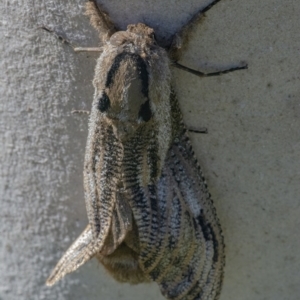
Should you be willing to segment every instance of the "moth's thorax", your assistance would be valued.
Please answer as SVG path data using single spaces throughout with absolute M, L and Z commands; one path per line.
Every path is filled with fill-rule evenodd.
M 110 39 L 103 48 L 103 51 L 97 62 L 94 81 L 95 91 L 93 107 L 93 115 L 97 114 L 105 122 L 112 125 L 115 133 L 121 140 L 130 138 L 141 126 L 154 126 L 158 133 L 157 137 L 158 141 L 159 154 L 163 161 L 170 144 L 171 133 L 170 100 L 170 84 L 171 79 L 168 53 L 156 43 L 153 29 L 140 23 L 135 25 L 129 25 L 126 31 L 119 31 L 112 35 Z
M 120 47 L 124 51 L 131 51 L 139 54 L 142 58 L 146 58 L 148 55 L 152 55 L 151 51 L 155 52 L 155 48 L 158 47 L 155 39 L 154 30 L 142 23 L 130 25 L 129 24 L 126 31 L 119 31 L 112 35 L 109 41 L 109 44 L 116 47 Z

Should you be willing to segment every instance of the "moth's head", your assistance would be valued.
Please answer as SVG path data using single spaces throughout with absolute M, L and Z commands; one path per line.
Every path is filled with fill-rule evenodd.
M 109 43 L 114 46 L 119 47 L 124 51 L 131 50 L 134 48 L 139 51 L 141 56 L 150 55 L 149 50 L 151 50 L 153 46 L 156 46 L 157 44 L 155 36 L 154 29 L 153 29 L 142 23 L 137 23 L 139 24 L 134 24 L 128 25 L 126 31 L 119 31 L 113 34 L 110 38 Z

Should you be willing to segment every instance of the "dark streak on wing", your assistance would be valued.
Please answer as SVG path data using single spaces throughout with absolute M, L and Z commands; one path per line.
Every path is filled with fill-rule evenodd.
M 89 212 L 90 210 L 88 208 L 88 216 L 91 222 L 91 218 L 92 220 L 92 230 L 94 237 L 96 237 L 100 231 L 100 220 L 99 215 L 100 217 L 98 201 L 99 197 L 98 191 L 96 187 L 95 186 L 93 191 L 88 191 L 93 195 L 92 200 L 90 204 L 92 208 L 92 211 L 89 217 Z M 98 162 L 96 158 L 101 155 L 101 140 L 99 139 L 95 139 L 93 145 L 92 144 L 93 149 L 93 153 L 92 160 L 91 170 L 89 170 L 89 166 L 87 164 L 86 167 L 86 171 L 88 175 L 89 173 L 89 180 L 94 180 L 92 181 L 96 182 L 96 178 L 95 176 Z
M 206 241 L 212 240 L 214 250 L 213 261 L 216 262 L 218 261 L 218 242 L 216 238 L 215 234 L 212 227 L 210 223 L 207 223 L 203 215 L 203 213 L 201 210 L 201 214 L 196 218 L 203 232 L 204 237 Z

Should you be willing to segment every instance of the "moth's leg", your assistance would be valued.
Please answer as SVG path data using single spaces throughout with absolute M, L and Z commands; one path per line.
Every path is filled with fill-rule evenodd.
M 54 36 L 64 44 L 68 45 L 68 46 L 72 47 L 75 52 L 102 52 L 104 48 L 100 47 L 76 47 L 67 39 L 62 36 L 52 29 L 51 29 L 48 27 L 43 25 L 43 26 L 38 27 L 52 34 L 54 34 Z
M 102 52 L 103 50 L 103 48 L 101 47 L 75 47 L 73 48 L 75 52 Z
M 37 27 L 44 30 L 52 34 L 59 40 L 64 44 L 66 44 L 72 47 L 73 49 L 74 47 L 70 41 L 64 37 L 62 36 L 52 29 L 44 25 L 39 27 Z
M 228 73 L 239 70 L 247 69 L 248 67 L 246 63 L 242 63 L 240 66 L 227 69 L 215 72 L 210 73 L 206 73 L 192 69 L 182 65 L 177 62 L 180 58 L 182 53 L 188 42 L 190 32 L 194 31 L 193 30 L 194 26 L 198 24 L 206 12 L 219 2 L 222 0 L 215 0 L 205 7 L 196 13 L 173 37 L 169 51 L 169 55 L 173 61 L 173 66 L 180 69 L 188 72 L 200 77 L 209 77 L 216 76 Z
M 89 115 L 90 113 L 90 111 L 84 110 L 72 110 L 71 113 L 74 114 L 84 114 Z
M 195 129 L 197 128 L 187 127 L 187 131 L 195 133 L 207 134 L 208 132 L 207 128 L 203 127 L 204 128 Z
M 110 19 L 107 13 L 106 13 L 100 5 L 99 3 L 98 5 L 96 0 L 90 0 L 86 2 L 85 10 L 86 8 L 85 14 L 90 18 L 90 22 L 93 27 L 98 31 L 100 39 L 102 42 L 106 42 L 118 29 L 115 25 Z
M 217 76 L 240 70 L 248 69 L 248 65 L 246 63 L 242 63 L 241 66 L 231 68 L 223 70 L 210 73 L 206 73 L 192 69 L 191 69 L 176 62 L 172 64 L 174 65 L 173 66 L 179 69 L 186 71 L 199 77 L 208 77 Z
M 205 7 L 200 10 L 173 36 L 169 51 L 170 58 L 174 61 L 178 61 L 180 58 L 182 53 L 188 42 L 190 32 L 193 32 L 194 27 L 197 25 L 204 16 L 205 12 L 206 12 L 219 2 L 222 0 L 215 0 Z

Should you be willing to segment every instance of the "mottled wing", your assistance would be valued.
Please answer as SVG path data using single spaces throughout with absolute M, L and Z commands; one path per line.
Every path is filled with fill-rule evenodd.
M 208 300 L 216 299 L 219 294 L 222 282 L 224 262 L 224 247 L 222 234 L 218 219 L 212 201 L 208 192 L 205 180 L 195 157 L 188 137 L 185 133 L 176 138 L 168 154 L 163 173 L 167 180 L 169 189 L 166 196 L 169 213 L 168 218 L 168 229 L 165 254 L 162 259 L 160 264 L 169 265 L 169 270 L 159 277 L 159 282 L 162 292 L 169 299 Z M 166 188 L 162 178 L 158 185 L 158 191 Z M 159 268 L 156 268 L 156 272 L 159 272 Z
M 133 228 L 132 211 L 125 197 L 120 193 L 116 193 L 115 199 L 116 199 L 115 207 L 113 211 L 110 228 L 108 235 L 104 241 L 104 243 L 101 249 L 101 255 L 108 255 L 114 252 L 119 245 L 125 240 L 128 234 Z
M 93 105 L 89 125 L 89 134 L 87 144 L 85 157 L 84 180 L 86 208 L 94 239 L 100 244 L 104 244 L 106 239 L 110 239 L 109 235 L 113 232 L 112 227 L 116 225 L 112 223 L 112 220 L 118 221 L 118 214 L 125 217 L 124 223 L 128 223 L 126 215 L 127 207 L 122 211 L 122 205 L 127 203 L 122 200 L 122 194 L 119 192 L 120 188 L 119 186 L 122 162 L 122 148 L 113 131 L 112 126 L 104 123 L 102 117 L 97 108 Z M 121 231 L 120 235 L 125 235 Z M 121 240 L 118 238 L 113 238 L 116 240 Z M 129 223 L 128 231 L 131 225 Z
M 164 296 L 168 299 L 183 299 L 190 300 L 201 299 L 212 300 L 217 299 L 221 288 L 224 262 L 224 248 L 221 230 L 210 195 L 207 190 L 206 184 L 193 153 L 189 140 L 182 127 L 182 134 L 178 135 L 168 153 L 161 177 L 156 185 L 152 185 L 145 189 L 139 188 L 134 191 L 131 204 L 139 230 L 140 246 L 140 266 L 150 278 L 158 283 Z
M 66 274 L 74 271 L 82 265 L 93 257 L 98 250 L 98 247 L 93 239 L 92 230 L 89 224 L 82 233 L 77 239 L 69 248 L 64 254 L 57 264 L 56 266 L 47 280 L 46 285 L 51 286 L 66 275 Z

